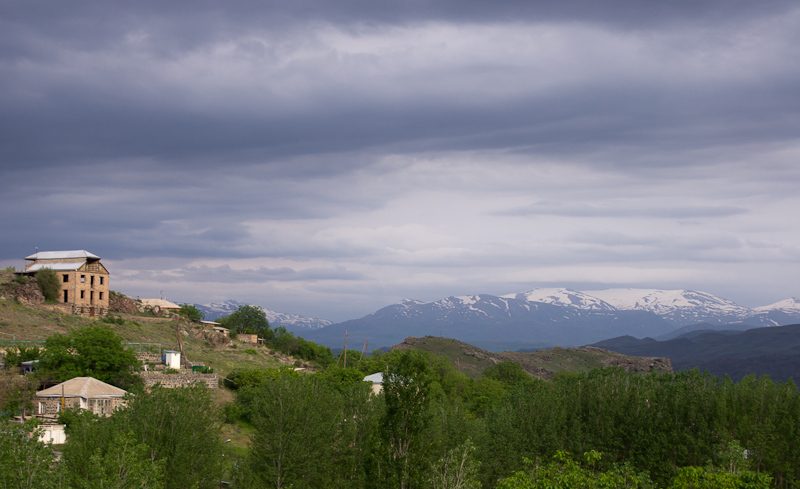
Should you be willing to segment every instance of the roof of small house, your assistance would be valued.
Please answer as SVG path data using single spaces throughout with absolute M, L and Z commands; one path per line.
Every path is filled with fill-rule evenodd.
M 25 260 L 56 260 L 79 259 L 100 259 L 100 257 L 85 250 L 71 250 L 67 251 L 49 251 L 39 252 L 25 257 Z
M 76 377 L 36 393 L 37 397 L 72 397 L 93 398 L 122 397 L 128 393 L 124 390 L 103 382 L 91 377 Z
M 162 309 L 180 309 L 181 306 L 171 302 L 164 299 L 140 299 L 143 305 L 151 307 L 159 306 Z
M 382 384 L 383 382 L 383 373 L 379 372 L 364 377 L 363 381 L 367 382 L 371 382 L 374 384 Z

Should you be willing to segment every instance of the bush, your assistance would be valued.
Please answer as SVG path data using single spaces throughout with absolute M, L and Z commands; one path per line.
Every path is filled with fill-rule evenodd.
M 38 285 L 44 296 L 46 301 L 54 302 L 58 301 L 61 288 L 57 275 L 51 268 L 43 268 L 36 272 L 35 277 Z
M 198 322 L 203 320 L 205 316 L 203 312 L 199 310 L 196 306 L 189 304 L 182 304 L 177 314 L 187 318 L 193 321 Z

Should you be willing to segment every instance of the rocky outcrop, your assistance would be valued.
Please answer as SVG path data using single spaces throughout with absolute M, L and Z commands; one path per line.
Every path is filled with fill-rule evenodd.
M 45 302 L 45 298 L 34 277 L 32 278 L 25 283 L 17 284 L 13 291 L 14 299 L 22 304 L 30 306 L 35 306 L 43 304 Z
M 109 310 L 111 311 L 129 314 L 135 314 L 139 312 L 136 301 L 125 295 L 117 292 L 111 291 L 109 295 Z

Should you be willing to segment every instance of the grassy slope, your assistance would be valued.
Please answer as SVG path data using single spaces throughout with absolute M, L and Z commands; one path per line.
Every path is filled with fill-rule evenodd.
M 0 345 L 11 340 L 43 340 L 56 333 L 65 334 L 75 329 L 89 325 L 98 320 L 67 314 L 46 311 L 27 307 L 11 299 L 14 295 L 13 290 L 15 286 L 13 273 L 0 270 L 0 297 L 6 297 L 0 300 Z M 293 364 L 296 360 L 263 347 L 247 345 L 235 341 L 231 346 L 211 345 L 203 336 L 201 327 L 185 319 L 178 325 L 182 333 L 180 337 L 187 357 L 193 363 L 202 362 L 224 375 L 237 368 L 248 367 L 275 367 L 285 364 Z M 147 322 L 153 318 L 152 314 L 140 314 L 141 319 L 135 316 L 123 315 L 129 319 L 122 324 L 109 325 L 127 342 L 158 344 L 167 349 L 177 349 L 175 321 Z M 112 312 L 111 316 L 121 316 Z

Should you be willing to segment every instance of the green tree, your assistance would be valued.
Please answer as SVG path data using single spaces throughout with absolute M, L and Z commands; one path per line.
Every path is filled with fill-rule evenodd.
M 187 318 L 192 321 L 198 322 L 203 320 L 205 318 L 205 314 L 194 305 L 188 304 L 182 304 L 179 309 L 177 313 L 178 314 Z
M 156 384 L 149 392 L 142 391 L 130 397 L 126 408 L 114 414 L 123 430 L 132 430 L 137 444 L 148 446 L 149 461 L 164 461 L 164 487 L 179 488 L 209 489 L 218 487 L 223 468 L 223 447 L 219 434 L 221 426 L 221 416 L 207 387 L 202 384 L 196 383 L 186 387 L 166 388 Z
M 749 471 L 741 471 L 737 474 L 713 467 L 703 467 L 689 466 L 681 468 L 678 474 L 673 480 L 668 489 L 768 489 L 771 485 L 772 478 L 766 474 Z
M 488 368 L 483 373 L 484 377 L 501 382 L 508 387 L 515 387 L 519 385 L 524 385 L 533 383 L 533 377 L 526 372 L 520 364 L 516 362 L 507 361 L 499 363 Z
M 90 476 L 86 478 L 78 480 L 75 487 L 79 489 L 135 489 L 139 488 L 158 489 L 164 488 L 164 460 L 154 460 L 148 457 L 151 448 L 146 445 L 135 441 L 135 434 L 130 430 L 126 432 L 116 432 L 107 447 L 103 448 L 98 447 L 88 460 L 87 470 Z
M 22 362 L 36 360 L 41 357 L 42 351 L 38 346 L 31 346 L 27 348 L 21 345 L 20 346 L 8 348 L 5 353 L 5 357 L 4 362 L 7 368 L 15 368 L 20 367 Z
M 29 439 L 29 434 L 21 424 L 8 422 L 0 422 L 0 487 L 5 488 L 36 489 L 53 489 L 62 487 L 62 470 L 56 463 L 56 457 L 51 447 L 39 442 L 37 438 Z
M 34 276 L 38 285 L 44 296 L 46 301 L 53 302 L 58 301 L 61 288 L 57 274 L 51 268 L 42 268 L 36 272 Z
M 157 384 L 149 392 L 141 391 L 127 397 L 127 405 L 108 418 L 100 418 L 78 412 L 66 418 L 69 441 L 63 452 L 63 464 L 69 474 L 72 487 L 98 487 L 94 481 L 98 479 L 125 481 L 125 485 L 104 487 L 159 487 L 199 489 L 217 489 L 223 470 L 223 445 L 219 435 L 221 426 L 220 415 L 207 387 L 197 383 L 187 387 L 165 388 Z
M 574 461 L 569 453 L 564 451 L 558 451 L 554 458 L 554 462 L 540 466 L 526 459 L 527 463 L 532 466 L 529 470 L 516 472 L 511 476 L 502 480 L 497 486 L 498 489 L 597 489 L 638 488 L 647 489 L 655 487 L 646 473 L 638 473 L 627 466 L 619 466 L 605 472 L 595 470 L 593 466 L 601 457 L 601 453 L 594 451 L 587 452 L 583 455 L 592 468 L 582 467 L 578 462 Z
M 244 487 L 306 488 L 330 487 L 337 481 L 334 466 L 336 442 L 340 424 L 350 422 L 344 417 L 340 396 L 313 377 L 294 375 L 283 375 L 273 380 L 266 380 L 257 388 L 249 388 L 252 393 L 252 414 L 251 419 L 255 429 L 251 437 L 251 447 L 244 479 Z
M 54 381 L 59 382 L 81 376 L 89 376 L 127 390 L 141 384 L 141 378 L 135 374 L 142 366 L 133 352 L 125 349 L 121 337 L 105 324 L 95 324 L 74 331 L 67 335 L 57 334 L 48 337 L 45 343 L 45 350 L 40 359 L 40 373 Z
M 408 350 L 403 352 L 391 363 L 383 377 L 383 392 L 385 409 L 381 424 L 381 437 L 388 454 L 387 464 L 389 484 L 403 489 L 417 485 L 422 486 L 430 462 L 428 458 L 434 441 L 425 435 L 433 420 L 430 404 L 432 399 L 434 376 L 426 355 L 420 351 Z
M 269 343 L 273 343 L 274 335 L 267 321 L 265 311 L 260 306 L 240 305 L 236 311 L 229 315 L 216 319 L 232 332 L 239 334 L 256 334 L 262 338 L 266 338 Z
M 479 489 L 480 485 L 477 475 L 477 471 L 479 463 L 474 460 L 474 455 L 475 447 L 469 439 L 465 443 L 455 448 L 449 450 L 434 466 L 433 474 L 430 479 L 430 487 L 437 489 Z

